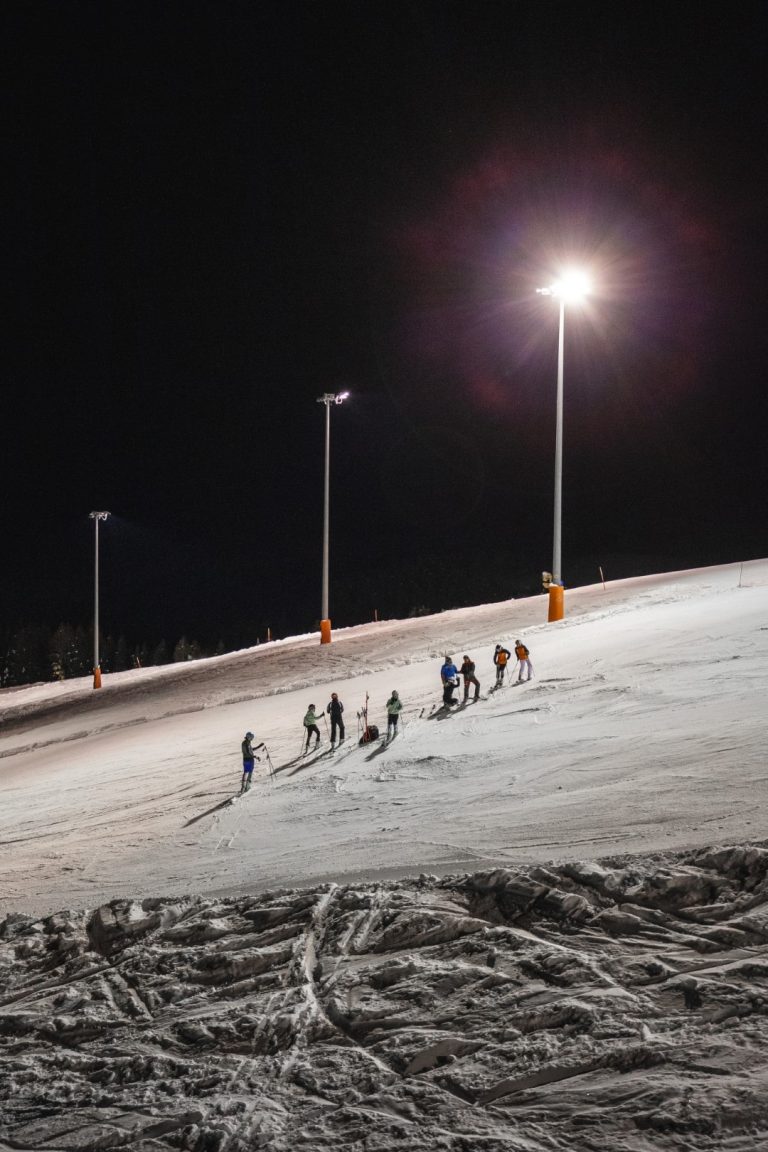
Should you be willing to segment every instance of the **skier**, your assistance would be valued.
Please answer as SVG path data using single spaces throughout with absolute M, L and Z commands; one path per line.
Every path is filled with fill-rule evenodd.
M 253 732 L 247 731 L 241 745 L 243 761 L 243 774 L 241 784 L 241 794 L 249 790 L 251 786 L 252 773 L 254 768 L 254 763 L 257 758 L 252 742 L 255 737 Z M 266 748 L 263 742 L 256 746 L 256 750 Z
M 445 659 L 440 671 L 441 679 L 443 686 L 443 706 L 449 708 L 453 706 L 457 703 L 453 698 L 453 694 L 458 684 L 458 670 L 453 662 L 451 656 L 446 655 Z
M 398 722 L 399 714 L 402 708 L 402 704 L 397 691 L 393 690 L 386 704 L 387 712 L 387 740 L 393 739 L 397 733 Z
M 527 681 L 531 679 L 533 671 L 529 656 L 529 649 L 518 639 L 515 643 L 515 654 L 520 664 L 518 682 L 522 682 L 524 669 L 527 669 Z
M 468 702 L 469 688 L 470 684 L 474 684 L 475 688 L 474 696 L 474 700 L 478 699 L 480 692 L 480 684 L 475 674 L 475 664 L 468 655 L 465 655 L 460 670 L 463 679 L 464 687 L 464 702 Z
M 493 661 L 496 666 L 496 686 L 498 689 L 502 685 L 507 664 L 511 657 L 510 652 L 500 644 L 496 644 Z
M 339 733 L 339 744 L 345 740 L 345 728 L 342 715 L 344 710 L 343 704 L 339 699 L 337 693 L 332 693 L 331 700 L 326 709 L 331 718 L 331 731 L 330 738 L 332 749 L 335 745 L 336 735 L 337 728 Z
M 321 740 L 320 732 L 318 726 L 318 717 L 315 712 L 315 704 L 310 704 L 308 710 L 303 719 L 303 723 L 306 733 L 306 744 L 303 751 L 305 753 L 309 751 L 312 735 L 316 737 L 314 747 L 316 750 L 319 745 Z

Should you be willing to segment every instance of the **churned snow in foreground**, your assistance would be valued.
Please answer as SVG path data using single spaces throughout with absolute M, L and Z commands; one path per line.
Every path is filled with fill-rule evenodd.
M 313 634 L 210 660 L 107 677 L 100 693 L 87 680 L 2 692 L 0 910 L 50 912 L 64 906 L 93 906 L 115 896 L 254 891 L 277 885 L 475 869 L 520 862 L 666 849 L 768 836 L 768 769 L 765 738 L 768 679 L 768 562 L 754 562 L 570 590 L 565 622 L 548 626 L 544 596 L 460 610 L 426 618 L 366 625 L 338 632 L 328 647 Z M 519 687 L 510 685 L 450 716 L 428 717 L 440 697 L 439 670 L 444 653 L 475 658 L 484 696 L 493 682 L 492 652 L 499 641 L 511 649 L 519 636 L 530 648 L 536 679 Z M 334 689 L 346 706 L 347 740 L 340 750 L 305 765 L 298 760 L 307 705 L 325 708 Z M 385 729 L 385 701 L 395 687 L 404 701 L 403 731 L 390 746 L 358 747 L 356 713 L 370 694 L 370 720 Z M 252 791 L 233 805 L 218 807 L 240 787 L 240 740 L 248 728 L 267 743 L 277 776 L 258 764 Z
M 672 1149 L 748 1152 L 768 1146 L 768 786 L 765 705 L 768 682 L 768 562 L 756 562 L 571 591 L 566 622 L 547 626 L 543 597 L 349 629 L 323 649 L 311 635 L 196 664 L 115 675 L 95 694 L 87 681 L 2 692 L 0 921 L 0 1145 L 10 1148 L 211 1152 L 430 1149 L 452 1152 L 650 1152 Z M 309 702 L 324 707 L 334 689 L 345 703 L 349 739 L 338 753 L 300 762 L 301 720 Z M 475 658 L 485 698 L 453 714 L 432 716 L 443 654 Z M 521 637 L 531 650 L 536 679 L 489 695 L 493 646 Z M 384 727 L 384 701 L 395 687 L 406 704 L 404 732 L 390 745 L 357 746 L 355 713 L 370 693 L 370 720 Z M 250 728 L 270 746 L 275 778 L 264 764 L 251 792 L 238 800 L 240 738 Z
M 755 1152 L 768 1146 L 768 1005 L 765 990 L 768 931 L 768 852 L 753 846 L 618 860 L 603 865 L 571 863 L 370 885 L 336 885 L 253 896 L 112 902 L 91 914 L 63 913 L 37 921 L 13 914 L 0 924 L 2 1148 L 79 1151 L 131 1147 L 139 1152 L 229 1150 L 389 1152 L 401 1148 L 469 1152 L 660 1152 L 665 1150 Z

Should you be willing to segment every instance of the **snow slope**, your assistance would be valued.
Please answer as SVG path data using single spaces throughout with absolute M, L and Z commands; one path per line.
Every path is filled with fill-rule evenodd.
M 86 682 L 4 693 L 0 759 L 3 821 L 0 926 L 0 1147 L 75 1152 L 129 1148 L 139 1152 L 342 1152 L 390 1152 L 402 1148 L 455 1152 L 751 1152 L 768 1146 L 768 861 L 764 700 L 768 667 L 768 563 L 755 563 L 573 591 L 567 622 L 545 625 L 543 599 L 491 605 L 432 618 L 351 628 L 326 649 L 308 636 L 193 665 L 126 674 L 95 694 Z M 359 748 L 353 738 L 337 756 L 296 763 L 303 711 L 339 690 L 354 734 L 354 708 L 369 690 L 375 720 L 393 686 L 408 704 L 406 731 L 390 747 Z M 443 652 L 474 654 L 487 687 L 493 643 L 522 635 L 530 647 L 538 677 L 442 719 L 428 717 Z M 277 773 L 231 804 L 240 773 L 239 738 L 248 726 L 268 741 Z M 444 875 L 381 880 L 424 868 Z
M 0 778 L 1 813 L 0 910 L 51 912 L 63 906 L 94 906 L 112 897 L 255 891 L 274 886 L 474 869 L 525 861 L 578 859 L 614 852 L 639 852 L 768 837 L 768 776 L 765 747 L 765 702 L 768 683 L 768 561 L 579 588 L 568 593 L 567 620 L 548 626 L 542 597 L 453 611 L 432 617 L 364 625 L 335 633 L 333 645 L 321 647 L 313 634 L 198 663 L 120 674 L 94 694 L 89 680 L 17 690 L 1 695 Z M 511 644 L 520 635 L 530 647 L 536 676 L 530 684 L 507 688 L 447 718 L 427 718 L 440 695 L 439 668 L 444 653 L 474 656 L 485 693 L 493 678 L 491 655 L 495 642 Z M 337 754 L 300 765 L 301 719 L 309 702 L 325 707 L 332 689 L 345 701 L 349 740 Z M 384 725 L 384 702 L 395 687 L 406 704 L 404 733 L 388 748 L 358 748 L 356 713 L 369 692 L 371 721 Z M 247 798 L 222 807 L 240 783 L 239 741 L 248 727 L 268 744 L 277 773 L 271 781 L 265 766 Z

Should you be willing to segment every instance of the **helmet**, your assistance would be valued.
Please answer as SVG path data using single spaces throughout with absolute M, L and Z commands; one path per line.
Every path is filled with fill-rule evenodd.
M 254 737 L 254 733 L 250 731 L 246 732 L 245 737 L 247 739 L 253 739 Z
M 315 706 L 314 704 L 310 704 L 309 706 L 309 710 L 314 710 Z
M 515 641 L 516 645 L 520 645 L 521 643 L 522 642 L 518 639 Z
M 502 645 L 498 644 L 497 643 L 496 648 L 497 651 L 500 650 L 501 646 Z
M 398 692 L 395 690 L 393 690 L 391 694 L 393 698 L 398 698 Z

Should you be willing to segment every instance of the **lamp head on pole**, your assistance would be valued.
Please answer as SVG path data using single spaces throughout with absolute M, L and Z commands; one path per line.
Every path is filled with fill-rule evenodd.
M 583 271 L 576 269 L 567 269 L 559 279 L 549 286 L 537 289 L 538 294 L 555 297 L 567 303 L 578 302 L 588 295 L 591 289 L 590 277 Z
M 340 404 L 349 398 L 350 393 L 347 391 L 337 394 L 331 393 L 324 393 L 321 397 L 317 398 L 317 403 L 321 403 L 327 406 L 331 404 Z
M 97 521 L 101 521 L 105 520 L 110 516 L 110 512 L 106 511 L 93 511 L 89 514 L 89 518 L 93 519 Z

